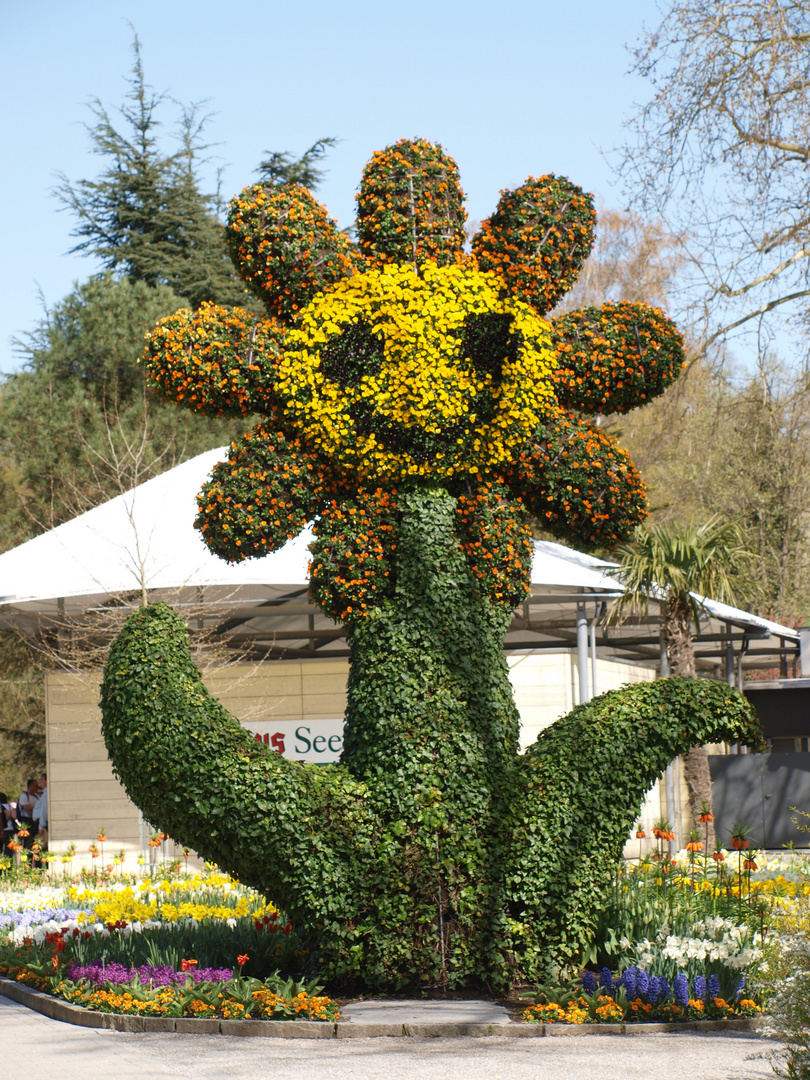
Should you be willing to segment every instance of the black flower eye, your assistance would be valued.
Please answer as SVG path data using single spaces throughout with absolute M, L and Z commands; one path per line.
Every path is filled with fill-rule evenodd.
M 504 361 L 514 362 L 517 358 L 521 343 L 520 333 L 512 330 L 513 315 L 504 313 L 489 312 L 478 314 L 470 314 L 465 317 L 462 333 L 461 356 L 470 360 L 476 369 L 482 373 L 491 375 L 497 384 L 501 381 Z
M 340 334 L 334 337 L 320 350 L 320 366 L 323 373 L 327 378 L 343 387 L 355 386 L 366 376 L 380 373 L 384 358 L 384 338 L 382 334 L 374 331 L 363 318 L 355 322 L 347 325 Z

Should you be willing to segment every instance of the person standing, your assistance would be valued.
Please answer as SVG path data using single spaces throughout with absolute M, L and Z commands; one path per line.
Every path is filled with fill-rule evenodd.
M 34 819 L 34 813 L 39 797 L 39 788 L 38 781 L 32 778 L 27 781 L 25 790 L 21 792 L 17 806 L 17 821 L 27 833 L 22 839 L 24 849 L 30 850 L 34 842 L 36 831 L 36 825 Z
M 39 782 L 40 794 L 33 811 L 33 818 L 36 829 L 36 838 L 39 842 L 43 850 L 46 850 L 48 845 L 48 806 L 47 775 L 43 773 Z

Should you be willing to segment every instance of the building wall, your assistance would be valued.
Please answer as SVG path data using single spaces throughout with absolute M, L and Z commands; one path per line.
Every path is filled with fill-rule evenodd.
M 101 734 L 99 702 L 101 674 L 97 673 L 49 673 L 46 678 L 47 749 L 49 784 L 50 841 L 52 850 L 63 853 L 72 842 L 77 846 L 76 865 L 89 863 L 88 847 L 103 826 L 107 832 L 106 856 L 123 848 L 130 869 L 145 840 L 138 813 L 113 774 Z M 331 721 L 337 731 L 346 705 L 347 660 L 312 661 L 281 661 L 216 669 L 205 676 L 206 685 L 230 712 L 249 727 L 264 722 L 289 730 L 289 721 L 317 728 L 317 721 Z M 521 750 L 534 741 L 541 730 L 571 709 L 578 701 L 576 654 L 561 652 L 538 651 L 506 655 L 522 723 Z M 600 658 L 597 662 L 597 693 L 620 687 L 623 683 L 652 679 L 655 675 L 649 668 Z M 658 792 L 654 789 L 642 818 L 652 820 L 661 813 Z

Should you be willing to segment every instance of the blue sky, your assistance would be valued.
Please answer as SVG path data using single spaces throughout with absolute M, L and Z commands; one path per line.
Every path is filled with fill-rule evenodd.
M 613 207 L 623 202 L 602 153 L 622 140 L 622 122 L 648 91 L 643 80 L 629 74 L 630 58 L 624 46 L 659 23 L 655 0 L 581 0 L 573 6 L 547 0 L 467 0 L 411 0 L 407 3 L 311 0 L 306 5 L 253 0 L 230 6 L 210 0 L 78 0 L 17 4 L 0 0 L 3 34 L 0 44 L 1 136 L 6 166 L 0 175 L 2 255 L 0 271 L 0 372 L 20 365 L 10 339 L 31 329 L 43 313 L 42 300 L 50 307 L 98 268 L 92 259 L 70 254 L 72 221 L 51 193 L 60 171 L 72 180 L 94 177 L 102 166 L 82 125 L 92 119 L 85 103 L 97 96 L 112 112 L 125 96 L 131 63 L 132 24 L 140 37 L 147 82 L 181 103 L 204 102 L 212 115 L 207 131 L 214 158 L 206 174 L 212 186 L 219 166 L 226 198 L 251 181 L 265 149 L 302 151 L 320 136 L 333 135 L 342 140 L 326 162 L 330 171 L 318 195 L 343 227 L 353 220 L 353 196 L 364 163 L 373 151 L 401 137 L 419 135 L 442 143 L 459 164 L 471 219 L 481 219 L 493 210 L 501 188 L 517 186 L 528 174 L 563 173 Z M 179 110 L 168 100 L 160 115 L 169 135 Z

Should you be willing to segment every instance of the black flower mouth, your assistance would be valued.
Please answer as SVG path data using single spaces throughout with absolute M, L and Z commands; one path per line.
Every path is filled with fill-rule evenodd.
M 431 431 L 419 426 L 409 426 L 378 413 L 367 399 L 362 399 L 349 405 L 349 412 L 358 435 L 365 437 L 373 434 L 378 442 L 389 452 L 408 455 L 415 461 L 430 462 L 440 455 L 444 455 L 458 444 L 458 440 L 469 434 L 469 424 L 456 423 L 450 424 L 444 423 L 440 432 Z M 491 408 L 491 398 L 486 395 Z

